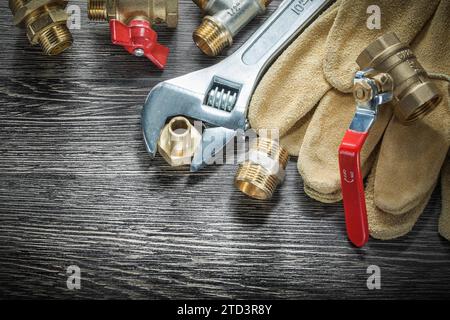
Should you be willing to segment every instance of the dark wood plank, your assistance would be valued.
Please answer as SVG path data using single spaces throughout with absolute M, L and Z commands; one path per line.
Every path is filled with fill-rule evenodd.
M 450 245 L 437 235 L 437 219 L 440 209 L 440 190 L 436 190 L 419 223 L 407 237 L 393 241 L 372 241 L 363 249 L 353 249 L 346 240 L 341 204 L 327 205 L 313 201 L 304 194 L 294 160 L 289 164 L 286 181 L 270 202 L 259 202 L 246 198 L 232 187 L 235 166 L 210 167 L 198 174 L 168 167 L 160 157 L 152 160 L 145 151 L 140 130 L 140 112 L 147 93 L 159 81 L 207 66 L 222 58 L 204 58 L 191 42 L 191 33 L 202 15 L 190 1 L 181 0 L 181 26 L 175 31 L 160 30 L 161 41 L 173 49 L 167 70 L 159 73 L 146 61 L 129 56 L 120 48 L 110 45 L 106 25 L 90 23 L 83 17 L 82 29 L 74 32 L 77 45 L 63 56 L 52 58 L 40 56 L 37 49 L 29 47 L 21 30 L 13 28 L 6 1 L 0 2 L 0 79 L 0 153 L 0 298 L 7 298 L 365 298 L 436 298 L 450 297 Z M 382 272 L 382 291 L 369 291 L 366 286 L 366 268 L 372 264 L 380 265 Z M 76 292 L 66 289 L 66 267 L 77 264 L 82 269 L 82 288 Z M 265 17 L 260 17 L 236 39 L 235 50 Z M 71 1 L 81 5 L 85 14 L 85 1 Z

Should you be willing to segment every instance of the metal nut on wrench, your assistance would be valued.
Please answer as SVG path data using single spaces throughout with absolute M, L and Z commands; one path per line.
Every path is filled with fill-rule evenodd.
M 154 156 L 157 150 L 157 144 L 162 129 L 168 119 L 180 115 L 203 122 L 207 128 L 203 130 L 202 139 L 199 147 L 194 154 L 191 171 L 197 171 L 210 162 L 213 155 L 203 150 L 213 150 L 220 151 L 235 135 L 237 130 L 244 130 L 248 128 L 247 113 L 249 103 L 258 82 L 268 67 L 274 60 L 306 26 L 333 2 L 332 0 L 307 0 L 303 1 L 291 0 L 284 0 L 277 9 L 255 33 L 232 55 L 214 66 L 163 82 L 155 86 L 149 94 L 145 103 L 142 114 L 142 125 L 145 143 L 150 154 Z M 298 5 L 302 5 L 302 10 L 298 10 Z
M 158 148 L 159 152 L 170 166 L 177 166 L 190 165 L 195 151 L 199 144 L 201 139 L 201 136 L 197 129 L 189 122 L 189 120 L 183 117 L 175 117 L 163 128 L 158 144 Z

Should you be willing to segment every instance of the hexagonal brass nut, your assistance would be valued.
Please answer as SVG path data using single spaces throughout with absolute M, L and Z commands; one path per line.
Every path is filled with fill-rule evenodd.
M 64 10 L 60 9 L 53 9 L 49 11 L 42 14 L 35 20 L 30 24 L 27 25 L 27 34 L 28 38 L 32 44 L 37 44 L 40 34 L 56 24 L 67 24 L 68 14 Z
M 38 10 L 40 8 L 46 6 L 55 5 L 59 5 L 62 9 L 66 8 L 67 4 L 68 4 L 68 0 L 32 0 L 22 6 L 16 13 L 14 17 L 14 25 L 18 25 L 22 24 L 27 16 Z
M 190 123 L 188 119 L 179 116 L 174 118 L 165 126 L 161 132 L 160 138 L 158 142 L 158 150 L 169 165 L 174 166 L 190 165 L 195 151 L 201 142 L 201 133 Z

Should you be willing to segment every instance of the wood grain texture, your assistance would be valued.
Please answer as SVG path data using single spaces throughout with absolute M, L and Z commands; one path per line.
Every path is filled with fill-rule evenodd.
M 82 29 L 73 31 L 76 45 L 64 55 L 52 58 L 41 56 L 38 49 L 30 47 L 22 31 L 13 27 L 6 0 L 0 3 L 0 100 L 0 298 L 355 298 L 450 298 L 450 245 L 437 234 L 437 220 L 440 209 L 439 189 L 435 192 L 418 224 L 409 235 L 399 240 L 382 242 L 373 240 L 363 249 L 353 249 L 346 240 L 342 204 L 324 205 L 306 197 L 294 162 L 289 163 L 286 181 L 269 203 L 249 200 L 233 188 L 234 166 L 211 167 L 196 175 L 168 167 L 159 156 L 152 161 L 145 150 L 140 131 L 140 113 L 144 99 L 151 88 L 160 81 L 208 66 L 219 60 L 202 56 L 191 41 L 191 34 L 201 17 L 199 10 L 189 0 L 181 0 L 181 20 L 177 31 L 160 30 L 160 41 L 173 49 L 165 72 L 158 71 L 143 59 L 137 59 L 110 44 L 107 25 L 88 22 L 86 18 L 86 1 L 71 1 L 81 6 L 83 14 Z M 366 268 L 373 263 L 381 267 L 382 273 L 382 290 L 370 291 L 366 288 Z M 66 288 L 66 267 L 77 264 L 82 270 L 82 290 L 71 291 Z M 237 37 L 234 49 L 242 43 L 265 17 L 259 17 Z M 275 0 L 270 11 L 280 2 Z

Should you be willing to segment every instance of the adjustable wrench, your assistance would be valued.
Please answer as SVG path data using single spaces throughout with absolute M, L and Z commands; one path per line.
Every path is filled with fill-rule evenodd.
M 233 138 L 238 130 L 248 130 L 247 113 L 250 100 L 258 82 L 268 67 L 273 61 L 301 31 L 335 0 L 284 0 L 277 9 L 253 35 L 232 55 L 213 66 L 179 77 L 158 84 L 150 92 L 144 105 L 142 116 L 142 125 L 145 143 L 148 151 L 153 157 L 156 153 L 158 140 L 162 129 L 168 119 L 178 115 L 201 121 L 207 126 L 202 135 L 202 141 L 194 156 L 191 166 L 191 171 L 198 171 L 214 156 L 203 152 L 207 146 L 211 151 L 211 144 L 216 152 L 221 149 Z

